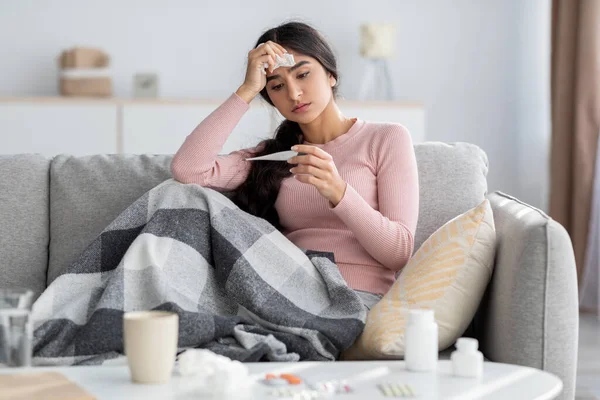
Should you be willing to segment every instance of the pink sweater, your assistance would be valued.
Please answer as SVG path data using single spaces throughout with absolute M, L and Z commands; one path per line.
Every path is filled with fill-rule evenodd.
M 351 288 L 381 294 L 386 293 L 395 280 L 395 273 L 405 265 L 412 254 L 414 242 L 414 234 L 418 218 L 419 196 L 417 166 L 411 138 L 406 128 L 398 124 L 366 122 L 358 119 L 348 132 L 325 144 L 312 144 L 323 149 L 332 156 L 339 173 L 348 186 L 340 203 L 332 208 L 327 200 L 311 185 L 302 183 L 291 177 L 283 180 L 275 205 L 285 236 L 298 247 L 312 250 L 333 252 L 341 274 Z M 227 139 L 250 106 L 235 93 L 202 121 L 187 138 L 174 157 L 171 166 L 174 179 L 184 183 L 194 183 L 217 190 L 224 191 L 235 189 L 246 179 L 252 161 L 244 161 L 251 149 L 236 151 L 226 155 L 219 155 Z

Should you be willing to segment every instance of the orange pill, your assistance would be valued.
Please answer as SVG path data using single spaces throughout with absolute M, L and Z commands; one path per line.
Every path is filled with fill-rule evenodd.
M 281 378 L 286 380 L 289 384 L 293 385 L 297 385 L 302 383 L 302 380 L 298 377 L 294 375 L 290 374 L 281 374 Z
M 267 376 L 264 378 L 268 380 L 275 379 L 278 377 L 274 374 L 269 374 L 271 373 L 265 375 Z

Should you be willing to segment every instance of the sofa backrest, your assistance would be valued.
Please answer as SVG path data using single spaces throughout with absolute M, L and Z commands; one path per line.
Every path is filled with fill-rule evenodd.
M 52 160 L 49 170 L 50 181 L 48 190 L 47 165 L 44 174 L 33 167 L 43 170 L 44 161 L 38 157 L 21 159 L 19 166 L 14 166 L 10 169 L 12 178 L 7 178 L 5 172 L 0 177 L 0 188 L 8 188 L 14 185 L 23 170 L 23 162 L 31 164 L 30 168 L 47 179 L 28 180 L 22 192 L 28 194 L 34 192 L 38 202 L 24 203 L 17 197 L 3 190 L 0 196 L 6 196 L 9 202 L 0 204 L 0 214 L 2 221 L 0 228 L 0 255 L 8 250 L 8 246 L 13 246 L 10 260 L 21 259 L 20 268 L 15 269 L 0 261 L 0 276 L 11 275 L 1 286 L 22 285 L 28 282 L 24 277 L 31 276 L 31 286 L 39 289 L 47 274 L 38 263 L 48 256 L 47 283 L 53 281 L 85 248 L 98 234 L 132 202 L 154 186 L 171 177 L 170 168 L 171 155 L 98 155 L 82 157 L 59 155 Z M 457 215 L 479 204 L 487 195 L 487 157 L 479 147 L 466 143 L 455 143 L 427 142 L 415 145 L 420 181 L 420 208 L 415 243 L 415 250 L 439 227 Z M 32 225 L 45 234 L 26 238 L 15 236 L 13 232 L 26 227 L 31 230 Z M 20 208 L 30 222 L 21 222 L 3 217 L 13 213 L 12 208 Z M 10 242 L 2 241 L 2 237 L 11 237 Z M 35 251 L 35 261 L 28 261 L 33 255 Z M 3 159 L 5 163 L 10 162 L 10 158 Z
M 445 223 L 460 214 L 480 204 L 487 195 L 487 184 L 488 158 L 484 151 L 475 145 L 462 142 L 458 143 L 427 142 L 415 145 L 415 151 L 419 173 L 420 200 L 419 211 L 419 217 L 415 237 L 415 251 L 421 246 L 426 239 Z
M 54 280 L 117 216 L 139 197 L 158 184 L 171 177 L 170 164 L 172 156 L 162 155 L 98 155 L 79 157 L 60 155 L 53 159 L 50 170 L 50 234 L 48 284 Z
M 0 288 L 28 288 L 34 291 L 36 297 L 46 288 L 46 273 L 48 262 L 49 224 L 49 172 L 50 160 L 38 155 L 0 155 Z

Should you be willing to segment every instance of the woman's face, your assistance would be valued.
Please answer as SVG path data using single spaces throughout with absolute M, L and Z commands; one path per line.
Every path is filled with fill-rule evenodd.
M 286 119 L 300 123 L 309 123 L 320 115 L 332 98 L 332 87 L 336 84 L 335 80 L 316 59 L 293 51 L 288 52 L 294 56 L 296 64 L 292 67 L 279 67 L 271 73 L 267 70 L 267 93 L 274 105 Z

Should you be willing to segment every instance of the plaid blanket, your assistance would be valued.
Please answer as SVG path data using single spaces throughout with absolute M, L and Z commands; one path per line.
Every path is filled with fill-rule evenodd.
M 34 332 L 34 365 L 100 364 L 123 355 L 122 320 L 124 312 L 142 310 L 166 310 L 179 313 L 179 348 L 207 348 L 217 353 L 242 361 L 258 361 L 333 360 L 354 342 L 364 327 L 366 311 L 357 294 L 347 286 L 334 262 L 332 254 L 298 248 L 266 221 L 242 211 L 222 193 L 193 184 L 183 184 L 169 179 L 149 191 L 124 210 L 43 293 L 33 306 Z

